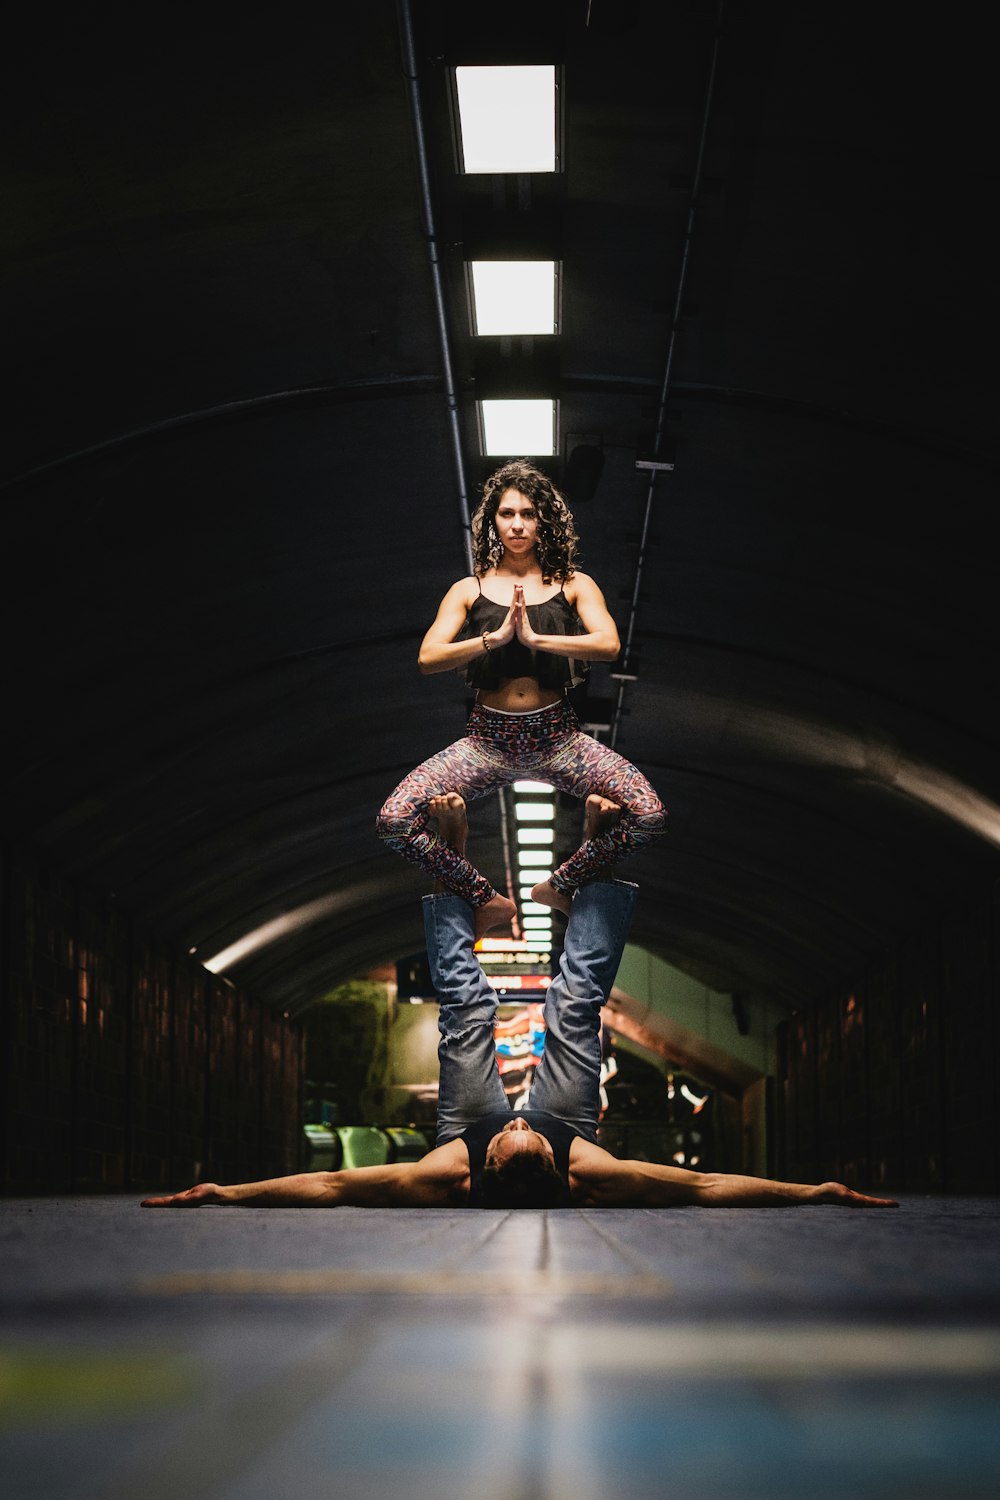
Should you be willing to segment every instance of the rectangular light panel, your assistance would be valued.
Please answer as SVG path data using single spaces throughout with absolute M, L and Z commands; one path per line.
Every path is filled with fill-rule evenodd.
M 516 800 L 514 806 L 515 818 L 520 822 L 544 822 L 554 820 L 556 808 L 554 802 L 542 802 L 530 803 Z
M 484 453 L 488 456 L 551 456 L 555 451 L 555 402 L 550 399 L 489 399 L 480 401 L 484 439 Z
M 556 164 L 555 67 L 550 65 L 481 66 L 458 66 L 455 70 L 463 169 L 467 173 L 515 173 L 554 172 Z
M 551 827 L 536 827 L 518 826 L 516 830 L 516 838 L 518 845 L 552 845 L 555 841 L 555 830 Z
M 471 268 L 475 329 L 476 335 L 552 335 L 556 330 L 555 261 L 471 261 Z

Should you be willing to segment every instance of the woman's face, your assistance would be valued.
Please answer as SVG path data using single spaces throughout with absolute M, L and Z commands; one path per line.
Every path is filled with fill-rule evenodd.
M 538 516 L 533 502 L 514 488 L 509 488 L 501 495 L 494 520 L 494 524 L 505 551 L 515 558 L 520 558 L 529 554 L 536 546 L 538 530 Z

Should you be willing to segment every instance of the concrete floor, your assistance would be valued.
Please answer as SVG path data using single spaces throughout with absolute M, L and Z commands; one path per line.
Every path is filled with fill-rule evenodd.
M 5 1500 L 166 1500 L 382 1500 L 465 1500 L 601 1500 L 605 1497 L 784 1500 L 944 1500 L 1000 1494 L 1000 1199 L 907 1199 L 897 1211 L 853 1212 L 842 1209 L 504 1212 L 206 1209 L 190 1212 L 141 1211 L 132 1197 L 0 1200 L 0 1492 Z

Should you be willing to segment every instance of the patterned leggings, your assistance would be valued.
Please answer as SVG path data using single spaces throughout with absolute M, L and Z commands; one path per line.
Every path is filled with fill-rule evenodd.
M 584 843 L 550 878 L 557 889 L 569 894 L 628 853 L 652 840 L 665 826 L 666 811 L 647 779 L 621 755 L 585 734 L 570 703 L 563 701 L 531 713 L 510 713 L 473 706 L 466 735 L 410 772 L 381 808 L 376 825 L 381 840 L 476 908 L 491 900 L 497 892 L 474 866 L 428 827 L 427 803 L 436 795 L 455 790 L 470 802 L 522 777 L 542 779 L 581 799 L 595 792 L 620 805 L 623 814 L 615 827 Z

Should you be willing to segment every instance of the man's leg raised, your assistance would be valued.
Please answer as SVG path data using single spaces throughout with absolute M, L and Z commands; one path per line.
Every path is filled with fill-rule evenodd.
M 597 881 L 580 888 L 573 897 L 559 969 L 548 989 L 544 1011 L 546 1025 L 544 1050 L 530 1094 L 529 1108 L 544 1110 L 576 1127 L 589 1140 L 595 1140 L 599 1113 L 600 1049 L 600 1012 L 613 985 L 627 938 L 638 893 L 636 884 L 616 881 Z
M 497 1066 L 494 1035 L 497 999 L 474 952 L 475 911 L 463 898 L 450 894 L 434 894 L 423 899 L 425 939 L 432 980 L 440 1004 L 438 1053 L 440 1069 L 437 1138 L 438 1146 L 456 1137 L 484 1115 L 510 1109 Z M 443 836 L 461 850 L 465 835 L 465 810 L 454 794 L 448 794 L 449 806 L 435 809 Z

